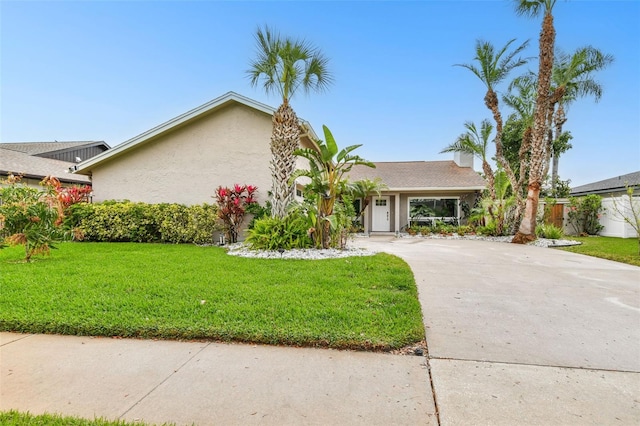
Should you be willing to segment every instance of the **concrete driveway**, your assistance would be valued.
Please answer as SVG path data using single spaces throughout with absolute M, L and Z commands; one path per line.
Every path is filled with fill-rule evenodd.
M 623 264 L 546 248 L 477 241 L 381 237 L 356 239 L 356 245 L 396 254 L 406 260 L 413 270 L 418 286 L 425 324 L 434 393 L 442 425 L 495 424 L 547 424 L 570 425 L 640 424 L 640 268 Z

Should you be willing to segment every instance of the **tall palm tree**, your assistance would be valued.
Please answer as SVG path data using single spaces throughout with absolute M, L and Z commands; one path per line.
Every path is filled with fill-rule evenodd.
M 484 99 L 486 107 L 492 112 L 495 123 L 496 134 L 494 140 L 496 147 L 496 159 L 498 163 L 505 171 L 515 191 L 517 183 L 513 170 L 505 159 L 502 142 L 503 121 L 499 106 L 499 102 L 495 87 L 502 82 L 512 70 L 526 64 L 530 58 L 524 58 L 519 56 L 528 45 L 528 40 L 512 50 L 508 50 L 515 39 L 512 39 L 503 47 L 497 51 L 491 43 L 477 39 L 475 49 L 476 55 L 474 59 L 477 62 L 470 64 L 455 64 L 469 70 L 481 80 L 487 89 Z
M 555 141 L 560 139 L 563 133 L 563 126 L 566 121 L 566 108 L 580 97 L 593 96 L 596 102 L 600 100 L 602 93 L 602 87 L 593 77 L 593 73 L 604 69 L 614 61 L 614 57 L 609 54 L 605 54 L 593 46 L 586 46 L 577 49 L 573 54 L 560 53 L 556 54 L 555 62 L 552 74 L 552 80 L 553 88 L 550 108 L 554 115 L 553 120 L 555 129 L 554 142 L 554 147 L 550 153 L 553 159 L 552 174 L 552 190 L 555 191 L 555 186 L 558 176 L 559 155 L 564 151 L 556 148 Z
M 511 185 L 514 192 L 515 209 L 513 219 L 513 226 L 517 228 L 519 226 L 525 206 L 525 201 L 523 189 L 530 163 L 530 150 L 532 138 L 535 104 L 535 78 L 530 72 L 513 80 L 509 86 L 509 91 L 502 98 L 504 103 L 515 111 L 510 118 L 518 121 L 522 128 L 521 141 L 518 151 L 518 162 L 519 166 L 517 178 L 515 185 L 511 180 Z M 515 233 L 515 228 L 511 230 Z
M 304 40 L 284 38 L 266 26 L 258 29 L 255 35 L 257 55 L 247 72 L 252 86 L 256 86 L 260 83 L 268 94 L 275 93 L 281 96 L 282 103 L 272 117 L 273 126 L 271 140 L 271 162 L 272 184 L 271 193 L 272 217 L 286 217 L 287 207 L 294 197 L 294 183 L 290 179 L 296 168 L 296 157 L 293 153 L 299 147 L 300 131 L 298 119 L 289 101 L 299 89 L 308 92 L 313 91 L 322 92 L 334 81 L 328 69 L 328 59 L 321 51 Z
M 513 240 L 514 243 L 524 243 L 537 239 L 535 234 L 537 211 L 540 191 L 544 177 L 544 170 L 546 153 L 549 148 L 547 142 L 548 134 L 547 115 L 550 98 L 551 79 L 554 60 L 555 32 L 554 21 L 552 13 L 556 0 L 515 0 L 515 9 L 517 14 L 532 17 L 536 17 L 543 13 L 543 18 L 539 41 L 539 62 L 536 101 L 530 155 L 529 179 L 526 204 L 523 219 Z

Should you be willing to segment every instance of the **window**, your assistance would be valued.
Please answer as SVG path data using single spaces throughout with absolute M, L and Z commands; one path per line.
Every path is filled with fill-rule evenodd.
M 441 199 L 435 198 L 409 198 L 409 213 L 410 221 L 419 221 L 420 219 L 435 218 L 453 218 L 458 217 L 458 199 L 454 198 Z
M 375 204 L 377 206 L 386 206 L 387 204 L 387 200 L 385 199 L 376 199 Z

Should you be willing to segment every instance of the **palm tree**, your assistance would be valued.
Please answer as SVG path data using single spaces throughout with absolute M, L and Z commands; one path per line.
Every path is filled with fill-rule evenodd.
M 511 51 L 509 49 L 515 39 L 511 39 L 504 47 L 497 51 L 491 43 L 477 39 L 475 48 L 476 54 L 474 64 L 455 64 L 469 70 L 483 82 L 487 89 L 484 99 L 486 107 L 492 112 L 495 123 L 496 134 L 494 140 L 496 147 L 496 159 L 499 165 L 505 170 L 514 190 L 517 190 L 517 181 L 512 169 L 506 160 L 504 155 L 502 141 L 503 122 L 501 113 L 499 109 L 499 102 L 495 87 L 502 82 L 512 70 L 526 64 L 530 58 L 518 57 L 528 45 L 528 40 Z
M 292 183 L 297 177 L 304 176 L 310 179 L 307 189 L 316 196 L 317 210 L 317 217 L 315 221 L 316 225 L 316 235 L 320 235 L 319 240 L 321 248 L 329 248 L 331 240 L 330 229 L 335 227 L 334 205 L 340 194 L 340 190 L 345 187 L 343 176 L 347 173 L 356 165 L 362 165 L 375 168 L 374 164 L 358 156 L 351 153 L 362 145 L 351 145 L 339 151 L 336 141 L 328 128 L 323 125 L 323 130 L 325 137 L 325 142 L 317 141 L 318 149 L 302 148 L 295 150 L 294 154 L 307 159 L 311 168 L 307 170 L 299 169 L 294 172 L 291 177 Z
M 257 51 L 256 59 L 252 61 L 247 72 L 252 86 L 256 86 L 260 83 L 268 94 L 275 93 L 281 96 L 282 103 L 273 116 L 273 127 L 271 139 L 271 162 L 272 184 L 271 192 L 272 216 L 281 218 L 286 216 L 288 204 L 294 199 L 294 184 L 290 179 L 296 168 L 296 158 L 293 153 L 299 147 L 300 131 L 298 119 L 289 101 L 300 88 L 306 92 L 315 91 L 322 92 L 334 81 L 328 70 L 328 59 L 315 47 L 303 40 L 283 38 L 277 33 L 272 32 L 267 26 L 258 29 L 255 36 Z
M 486 119 L 481 122 L 480 130 L 479 132 L 474 122 L 467 122 L 463 125 L 467 130 L 456 139 L 457 140 L 445 148 L 439 153 L 461 152 L 470 154 L 481 160 L 482 164 L 482 168 L 488 183 L 488 189 L 491 202 L 487 208 L 489 214 L 499 229 L 503 229 L 504 217 L 497 216 L 493 208 L 496 203 L 496 189 L 495 176 L 492 168 L 488 161 L 488 154 L 487 150 L 491 134 L 493 130 L 493 125 Z
M 602 95 L 602 86 L 594 80 L 592 74 L 605 68 L 615 60 L 611 54 L 605 54 L 590 45 L 577 49 L 573 54 L 557 53 L 552 74 L 552 82 L 554 87 L 552 92 L 550 109 L 554 114 L 553 119 L 555 130 L 553 149 L 550 153 L 553 159 L 552 174 L 552 191 L 555 191 L 555 186 L 558 176 L 559 155 L 571 146 L 565 143 L 562 150 L 556 142 L 563 134 L 563 125 L 567 121 L 565 108 L 580 97 L 591 96 L 598 102 Z
M 542 27 L 539 40 L 539 62 L 537 88 L 530 156 L 529 180 L 526 203 L 524 213 L 524 217 L 513 240 L 514 243 L 525 243 L 536 239 L 535 231 L 537 211 L 540 191 L 544 177 L 544 171 L 546 152 L 549 148 L 547 144 L 547 114 L 550 97 L 551 79 L 554 60 L 555 31 L 552 10 L 557 0 L 515 0 L 516 14 L 532 17 L 536 17 L 543 13 Z
M 444 148 L 440 153 L 462 152 L 473 155 L 482 162 L 482 168 L 488 183 L 488 188 L 492 200 L 495 200 L 495 196 L 494 173 L 488 161 L 488 145 L 490 140 L 490 136 L 493 130 L 493 125 L 486 119 L 481 122 L 480 130 L 479 132 L 474 122 L 465 122 L 464 125 L 466 132 L 458 136 L 457 140 Z
M 516 182 L 511 181 L 511 185 L 515 196 L 515 209 L 513 217 L 513 226 L 518 228 L 525 206 L 525 201 L 523 188 L 527 175 L 530 160 L 529 156 L 532 138 L 532 132 L 535 104 L 535 80 L 532 74 L 528 73 L 513 80 L 509 86 L 509 91 L 502 98 L 504 103 L 515 111 L 507 121 L 511 120 L 518 121 L 519 126 L 523 129 L 520 138 L 520 144 L 517 154 L 518 173 Z
M 358 217 L 362 216 L 370 203 L 370 197 L 375 194 L 379 197 L 383 190 L 388 189 L 388 187 L 378 176 L 372 180 L 367 178 L 348 183 L 347 188 L 347 192 L 355 199 L 361 199 L 363 200 L 360 211 L 356 212 Z

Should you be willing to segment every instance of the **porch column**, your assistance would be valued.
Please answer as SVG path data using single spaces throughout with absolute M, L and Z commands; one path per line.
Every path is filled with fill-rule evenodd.
M 400 229 L 400 224 L 399 226 L 400 220 L 399 221 L 400 211 L 400 195 L 401 194 L 398 193 L 394 194 L 395 200 L 394 207 L 395 205 L 394 226 L 394 231 L 399 233 Z

